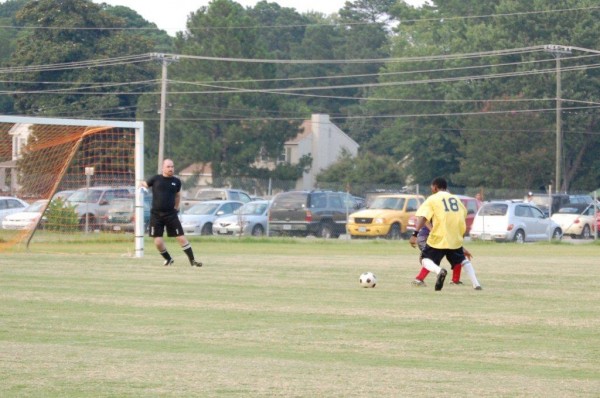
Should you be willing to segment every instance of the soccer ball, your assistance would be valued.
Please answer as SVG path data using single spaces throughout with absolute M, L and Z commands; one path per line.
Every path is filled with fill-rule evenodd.
M 377 283 L 377 279 L 375 275 L 371 272 L 365 272 L 360 275 L 359 280 L 360 285 L 365 288 L 373 288 L 375 287 Z

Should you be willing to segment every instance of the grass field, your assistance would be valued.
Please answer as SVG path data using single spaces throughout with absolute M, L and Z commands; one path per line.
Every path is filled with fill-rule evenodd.
M 191 241 L 205 268 L 191 268 L 172 239 L 168 245 L 176 260 L 175 267 L 162 267 L 162 260 L 148 240 L 145 259 L 131 258 L 132 244 L 116 240 L 101 243 L 75 242 L 33 245 L 31 252 L 18 251 L 0 254 L 0 396 L 5 397 L 368 397 L 469 396 L 502 397 L 597 397 L 600 390 L 600 244 L 468 244 L 484 291 L 473 291 L 464 275 L 465 287 L 445 286 L 441 292 L 435 292 L 431 275 L 428 288 L 414 288 L 409 283 L 418 271 L 417 252 L 404 241 L 241 240 L 205 238 Z M 360 289 L 357 277 L 364 271 L 372 271 L 380 278 L 376 289 Z

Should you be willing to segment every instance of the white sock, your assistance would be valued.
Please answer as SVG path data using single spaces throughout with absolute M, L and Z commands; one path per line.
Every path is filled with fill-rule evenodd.
M 480 286 L 479 282 L 476 276 L 475 271 L 472 265 L 468 259 L 462 262 L 462 266 L 464 271 L 466 272 L 472 283 L 473 287 L 475 287 Z
M 425 258 L 422 261 L 422 266 L 426 268 L 428 271 L 433 272 L 437 274 L 439 274 L 441 270 L 441 267 L 440 267 L 433 262 L 432 260 Z

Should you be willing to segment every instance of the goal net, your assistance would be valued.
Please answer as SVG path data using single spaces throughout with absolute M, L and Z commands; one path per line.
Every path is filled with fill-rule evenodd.
M 19 245 L 26 247 L 42 242 L 51 243 L 58 240 L 89 241 L 102 241 L 109 234 L 122 234 L 124 239 L 130 239 L 137 257 L 143 256 L 144 202 L 142 194 L 136 187 L 143 177 L 143 122 L 130 122 L 0 116 L 0 252 Z

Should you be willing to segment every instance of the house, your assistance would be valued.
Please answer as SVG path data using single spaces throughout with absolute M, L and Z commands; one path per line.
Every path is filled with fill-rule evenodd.
M 296 165 L 304 155 L 310 155 L 312 159 L 312 165 L 309 171 L 302 176 L 296 183 L 295 188 L 301 190 L 310 190 L 315 188 L 316 176 L 320 172 L 336 162 L 344 149 L 353 156 L 357 156 L 359 145 L 329 120 L 329 115 L 321 114 L 313 114 L 310 120 L 304 120 L 300 127 L 300 133 L 294 138 L 284 143 L 284 161 Z M 191 182 L 191 178 L 196 178 L 195 187 L 204 187 L 212 185 L 212 168 L 210 163 L 195 163 L 179 171 L 178 175 L 185 182 Z M 271 169 L 276 168 L 276 163 L 272 160 L 263 158 L 259 156 L 253 166 Z
M 180 177 L 183 182 L 194 181 L 194 186 L 201 187 L 207 187 L 212 185 L 212 167 L 210 162 L 206 163 L 198 162 L 190 165 L 178 172 L 178 176 Z
M 309 171 L 302 176 L 296 183 L 296 189 L 303 190 L 309 190 L 314 189 L 316 181 L 316 177 L 320 172 L 336 162 L 344 149 L 353 156 L 357 155 L 359 146 L 356 142 L 330 121 L 329 115 L 323 114 L 313 114 L 310 120 L 305 120 L 301 126 L 301 132 L 294 138 L 288 141 L 284 144 L 285 156 L 285 161 L 294 164 L 298 163 L 300 158 L 305 155 L 311 155 L 312 159 L 312 166 Z
M 31 132 L 31 124 L 23 124 L 19 123 L 10 128 L 8 133 L 12 138 L 12 152 L 11 161 L 0 162 L 0 191 L 8 192 L 12 195 L 16 193 L 19 188 L 17 181 L 17 161 L 21 156 L 23 147 L 27 144 L 28 139 Z M 10 186 L 6 186 L 7 180 L 7 173 L 10 173 Z

